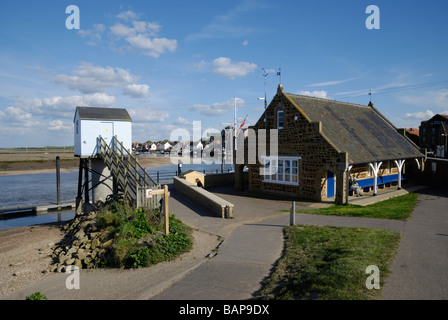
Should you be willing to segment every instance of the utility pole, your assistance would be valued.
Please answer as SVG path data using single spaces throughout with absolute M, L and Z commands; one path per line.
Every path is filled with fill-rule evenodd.
M 264 68 L 262 68 L 264 74 L 264 78 L 265 94 L 264 100 L 265 112 L 265 116 L 264 120 L 265 124 L 265 129 L 266 127 L 266 121 L 267 121 L 266 117 L 267 101 L 266 84 L 266 79 L 268 75 L 268 74 Z

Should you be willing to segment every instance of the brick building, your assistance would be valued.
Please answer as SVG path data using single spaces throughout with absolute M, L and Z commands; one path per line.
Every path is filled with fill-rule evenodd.
M 372 189 L 376 195 L 378 185 L 396 183 L 400 186 L 404 161 L 416 161 L 419 168 L 423 168 L 425 157 L 416 145 L 404 136 L 404 129 L 400 133 L 373 105 L 363 106 L 311 97 L 285 93 L 280 84 L 277 93 L 263 114 L 254 126 L 250 127 L 248 136 L 244 142 L 244 166 L 237 158 L 235 185 L 237 189 L 242 187 L 241 173 L 245 165 L 249 170 L 249 191 L 279 194 L 303 199 L 322 200 L 333 199 L 338 203 L 345 203 L 347 198 L 349 174 L 357 178 L 360 186 Z M 278 158 L 269 157 L 272 129 L 278 129 Z M 260 148 L 260 144 L 264 137 L 259 134 L 266 128 L 266 146 Z M 256 149 L 256 162 L 251 156 Z
M 447 146 L 448 134 L 448 115 L 437 114 L 430 119 L 426 121 L 422 121 L 419 130 L 420 146 L 427 149 L 430 155 L 442 158 L 448 158 Z

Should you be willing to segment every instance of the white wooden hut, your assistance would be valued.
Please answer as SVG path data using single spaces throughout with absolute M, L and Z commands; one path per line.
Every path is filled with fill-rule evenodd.
M 122 142 L 124 147 L 128 150 L 132 150 L 132 120 L 126 109 L 118 108 L 83 107 L 77 106 L 74 118 L 74 155 L 83 158 L 92 157 L 98 154 L 98 137 L 101 135 L 104 140 L 108 143 L 112 142 L 112 137 L 117 136 L 118 141 Z

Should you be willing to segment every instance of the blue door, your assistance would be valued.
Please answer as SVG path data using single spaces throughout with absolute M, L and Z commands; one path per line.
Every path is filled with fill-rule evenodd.
M 335 184 L 334 173 L 330 171 L 327 171 L 327 198 L 331 198 L 335 196 Z

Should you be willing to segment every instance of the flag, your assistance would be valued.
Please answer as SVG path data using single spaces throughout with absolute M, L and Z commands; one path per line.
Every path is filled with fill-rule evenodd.
M 239 128 L 237 130 L 237 134 L 239 132 L 244 125 L 247 117 L 249 115 L 246 115 L 246 116 Z

